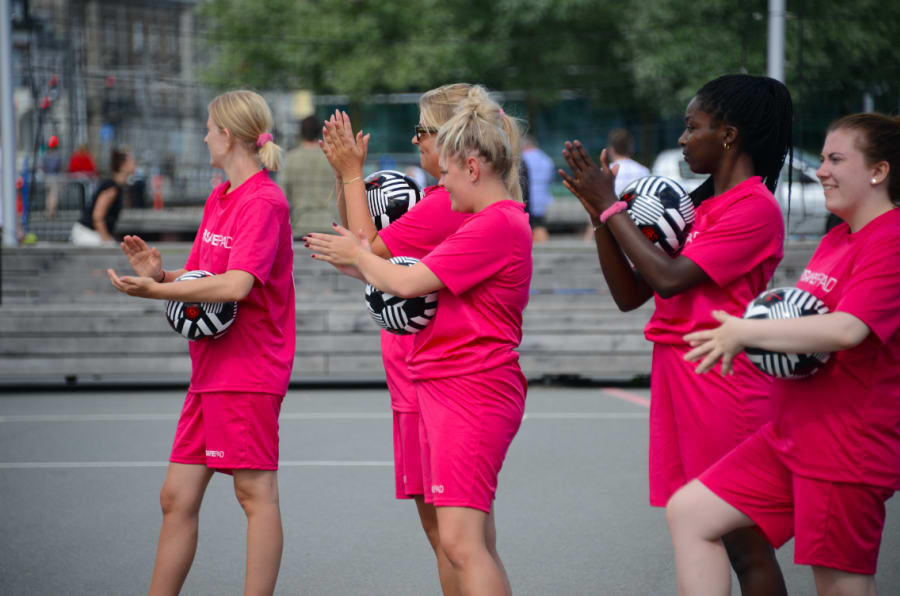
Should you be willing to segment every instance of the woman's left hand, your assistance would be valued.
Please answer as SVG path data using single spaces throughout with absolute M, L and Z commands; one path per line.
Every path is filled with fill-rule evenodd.
M 592 160 L 580 142 L 576 140 L 572 142 L 565 142 L 565 148 L 562 153 L 572 172 L 571 176 L 563 170 L 559 170 L 564 186 L 578 198 L 590 216 L 595 219 L 599 218 L 600 214 L 618 200 L 614 188 L 614 182 L 618 169 L 618 165 L 610 168 L 608 162 L 606 149 L 602 151 L 599 166 Z
M 348 266 L 357 267 L 361 253 L 369 250 L 368 242 L 363 242 L 354 234 L 342 226 L 334 224 L 335 234 L 311 233 L 305 237 L 307 247 L 313 251 L 312 258 L 328 262 L 336 266 Z
M 722 310 L 714 310 L 711 315 L 722 324 L 717 328 L 685 334 L 684 339 L 693 349 L 685 354 L 684 359 L 690 363 L 702 359 L 695 372 L 704 373 L 712 369 L 716 362 L 721 361 L 721 372 L 723 376 L 733 373 L 733 359 L 746 347 L 739 341 L 740 329 L 743 319 L 731 315 Z
M 154 286 L 160 285 L 150 277 L 130 276 L 117 276 L 113 269 L 106 269 L 113 287 L 119 291 L 128 295 L 146 298 L 156 298 L 153 292 Z

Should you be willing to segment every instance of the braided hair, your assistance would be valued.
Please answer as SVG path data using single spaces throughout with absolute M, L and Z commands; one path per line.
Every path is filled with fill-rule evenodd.
M 739 132 L 739 150 L 751 156 L 755 174 L 761 176 L 766 186 L 774 193 L 780 173 L 787 156 L 791 165 L 793 156 L 792 139 L 792 127 L 793 109 L 791 95 L 783 83 L 769 77 L 734 74 L 719 77 L 703 85 L 695 96 L 701 110 L 713 116 L 713 122 L 717 124 L 723 122 L 735 126 Z M 791 174 L 789 166 L 789 189 Z

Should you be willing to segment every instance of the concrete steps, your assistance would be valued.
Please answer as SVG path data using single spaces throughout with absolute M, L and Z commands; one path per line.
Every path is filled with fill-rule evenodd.
M 168 327 L 159 301 L 135 299 L 116 292 L 107 280 L 106 267 L 122 273 L 129 271 L 126 259 L 117 248 L 85 248 L 49 244 L 8 249 L 2 251 L 2 304 L 0 308 L 0 385 L 127 382 L 148 383 L 186 383 L 190 375 L 187 342 Z M 615 306 L 599 270 L 594 248 L 577 240 L 558 240 L 535 248 L 532 298 L 525 313 L 524 337 L 520 352 L 523 369 L 530 380 L 551 377 L 581 377 L 626 380 L 649 374 L 651 345 L 643 339 L 643 327 L 652 312 L 652 302 L 633 312 L 621 314 Z M 361 282 L 341 275 L 327 265 L 310 260 L 302 245 L 296 245 L 295 270 L 297 347 L 292 381 L 297 383 L 382 381 L 383 377 L 378 332 L 364 308 Z M 793 243 L 776 275 L 776 285 L 794 283 L 815 247 L 815 243 Z M 167 269 L 182 265 L 190 248 L 189 243 L 159 244 Z

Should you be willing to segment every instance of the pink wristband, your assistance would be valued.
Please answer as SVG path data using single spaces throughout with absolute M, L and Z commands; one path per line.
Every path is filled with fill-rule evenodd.
M 601 213 L 599 219 L 601 223 L 606 223 L 609 218 L 614 215 L 626 209 L 628 205 L 625 201 L 617 201 Z

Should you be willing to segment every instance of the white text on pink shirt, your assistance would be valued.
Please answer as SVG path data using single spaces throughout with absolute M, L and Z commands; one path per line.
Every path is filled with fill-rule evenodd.
M 204 229 L 203 236 L 203 241 L 214 246 L 220 246 L 231 250 L 232 237 L 211 233 L 208 229 Z
M 821 286 L 826 293 L 831 291 L 838 281 L 836 278 L 828 276 L 827 274 L 810 271 L 809 269 L 805 269 L 800 278 L 798 283 L 806 283 L 815 286 Z

